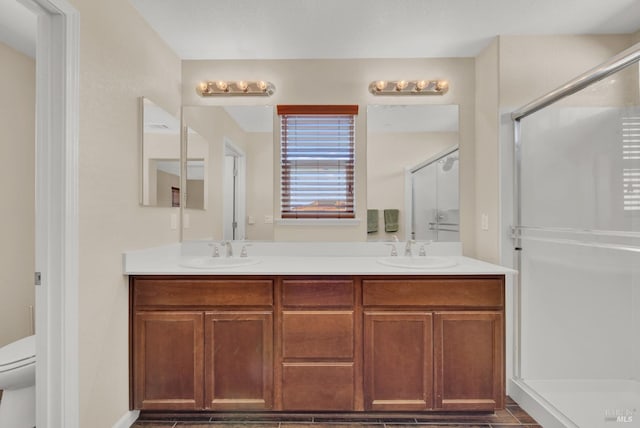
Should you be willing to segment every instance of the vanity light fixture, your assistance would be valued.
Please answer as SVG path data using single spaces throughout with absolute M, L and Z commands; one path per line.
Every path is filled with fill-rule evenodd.
M 369 90 L 373 95 L 443 95 L 449 90 L 449 83 L 445 80 L 415 80 L 411 81 L 403 80 L 392 81 L 378 80 L 370 83 Z
M 215 81 L 210 81 L 202 82 L 196 87 L 196 91 L 199 95 L 204 97 L 211 96 L 269 96 L 273 94 L 275 90 L 275 86 L 271 83 L 266 81 L 246 81 L 242 80 L 236 81 L 228 81 L 219 80 Z

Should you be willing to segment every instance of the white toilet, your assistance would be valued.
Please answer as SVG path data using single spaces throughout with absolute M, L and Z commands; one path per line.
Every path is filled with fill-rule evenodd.
M 0 428 L 35 428 L 35 336 L 29 336 L 0 348 L 0 389 L 3 393 L 0 403 Z

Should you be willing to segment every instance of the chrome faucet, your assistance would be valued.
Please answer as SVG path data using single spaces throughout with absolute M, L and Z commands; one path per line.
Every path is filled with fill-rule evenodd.
M 231 242 L 232 241 L 224 241 L 220 244 L 223 245 L 225 249 L 225 256 L 228 257 L 233 257 L 233 248 Z
M 407 240 L 404 252 L 404 256 L 406 257 L 410 257 L 412 256 L 412 252 L 411 245 L 415 243 L 417 241 L 413 240 Z

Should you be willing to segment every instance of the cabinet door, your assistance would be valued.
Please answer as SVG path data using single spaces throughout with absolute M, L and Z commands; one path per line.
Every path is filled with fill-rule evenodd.
M 398 312 L 366 312 L 364 316 L 365 321 L 364 334 L 364 382 L 365 410 L 423 410 L 433 408 L 433 362 L 432 315 L 428 313 Z
M 134 356 L 133 361 L 133 382 L 134 408 L 144 410 L 197 410 L 203 408 L 203 314 L 199 312 L 136 312 L 134 318 L 133 341 Z
M 207 313 L 205 317 L 205 394 L 206 408 L 216 410 L 263 410 L 272 408 L 273 372 L 273 316 L 271 311 L 260 312 L 256 311 L 246 312 L 224 311 Z
M 435 362 L 436 408 L 451 410 L 469 410 L 490 411 L 504 407 L 503 357 L 504 353 L 503 334 L 503 315 L 499 312 L 444 312 L 435 314 L 434 336 L 435 340 Z

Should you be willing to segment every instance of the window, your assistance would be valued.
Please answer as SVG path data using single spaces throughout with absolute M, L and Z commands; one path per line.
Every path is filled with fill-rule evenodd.
M 278 105 L 278 114 L 281 119 L 281 213 L 282 219 L 302 218 L 328 219 L 326 218 L 354 218 L 354 162 L 355 116 L 358 111 L 358 105 L 338 106 L 322 106 Z

